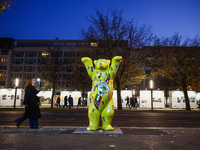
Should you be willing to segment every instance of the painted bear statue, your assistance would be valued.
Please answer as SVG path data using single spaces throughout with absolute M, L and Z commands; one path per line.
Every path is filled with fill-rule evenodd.
M 114 114 L 114 110 L 113 91 L 113 81 L 115 77 L 117 71 L 122 58 L 121 56 L 115 56 L 112 60 L 111 66 L 110 64 L 110 60 L 105 59 L 101 59 L 95 60 L 94 61 L 95 68 L 92 61 L 89 57 L 84 57 L 80 60 L 84 63 L 89 76 L 92 80 L 92 86 L 91 93 L 88 99 L 89 108 L 88 109 L 89 126 L 86 130 L 99 130 L 99 126 L 100 116 L 102 120 L 102 129 L 105 130 L 114 130 L 114 129 L 111 125 Z

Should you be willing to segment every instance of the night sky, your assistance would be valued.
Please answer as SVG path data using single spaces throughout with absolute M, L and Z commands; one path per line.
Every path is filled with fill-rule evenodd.
M 110 9 L 117 9 L 123 11 L 122 16 L 126 19 L 134 19 L 140 24 L 144 24 L 151 25 L 154 33 L 156 35 L 159 37 L 166 36 L 172 36 L 176 32 L 177 32 L 184 36 L 194 37 L 196 34 L 200 34 L 200 0 L 12 0 L 17 3 L 11 5 L 11 10 L 5 9 L 1 15 L 0 13 L 0 38 L 6 37 L 10 37 L 16 39 L 54 39 L 56 38 L 69 40 L 74 39 L 80 39 L 80 30 L 89 26 L 87 19 L 91 14 L 95 14 L 95 9 L 98 9 L 106 11 Z

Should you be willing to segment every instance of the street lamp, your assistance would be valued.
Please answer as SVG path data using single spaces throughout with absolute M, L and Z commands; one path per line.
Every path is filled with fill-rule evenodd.
M 40 78 L 37 78 L 37 80 L 39 83 L 39 89 L 41 87 L 40 80 Z
M 150 80 L 150 84 L 151 94 L 151 110 L 153 110 L 153 80 Z
M 17 88 L 19 84 L 19 80 L 20 79 L 16 78 L 15 83 L 15 92 L 14 105 L 14 109 L 16 106 L 16 102 L 17 92 Z

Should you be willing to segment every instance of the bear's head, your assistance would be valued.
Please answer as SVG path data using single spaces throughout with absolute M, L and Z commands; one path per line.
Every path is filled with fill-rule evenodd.
M 94 60 L 94 64 L 96 69 L 99 70 L 107 70 L 108 69 L 110 64 L 110 60 L 102 59 L 97 59 L 99 60 Z

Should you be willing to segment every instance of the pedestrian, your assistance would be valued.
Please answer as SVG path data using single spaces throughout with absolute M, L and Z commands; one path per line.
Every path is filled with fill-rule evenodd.
M 64 102 L 63 109 L 65 106 L 68 107 L 67 104 L 68 97 L 66 96 L 65 95 Z
M 79 104 L 81 107 L 81 97 L 79 97 L 77 107 L 78 108 Z
M 130 99 L 130 108 L 129 106 L 130 110 L 133 106 L 134 108 L 134 98 L 132 96 Z
M 126 105 L 126 109 L 128 104 L 128 107 L 130 107 L 129 104 L 129 96 L 126 97 L 128 98 L 124 99 L 127 101 Z
M 57 100 L 57 108 L 58 106 L 61 107 L 60 104 L 60 97 L 58 97 Z
M 199 109 L 200 107 L 200 98 L 199 100 Z
M 70 94 L 68 100 L 69 104 L 69 108 L 70 110 L 72 105 L 73 99 Z
M 137 108 L 137 99 L 138 98 L 134 97 L 134 104 L 136 110 Z
M 33 78 L 29 78 L 27 82 L 24 90 L 25 90 L 24 102 L 23 103 L 25 107 L 25 114 L 24 112 L 23 117 L 19 118 L 16 120 L 15 121 L 18 128 L 19 126 L 22 122 L 28 118 L 29 118 L 29 122 L 31 130 L 32 129 L 38 129 L 38 119 L 41 118 L 41 115 L 38 103 L 36 98 L 36 94 L 40 92 L 35 88 L 35 79 Z

